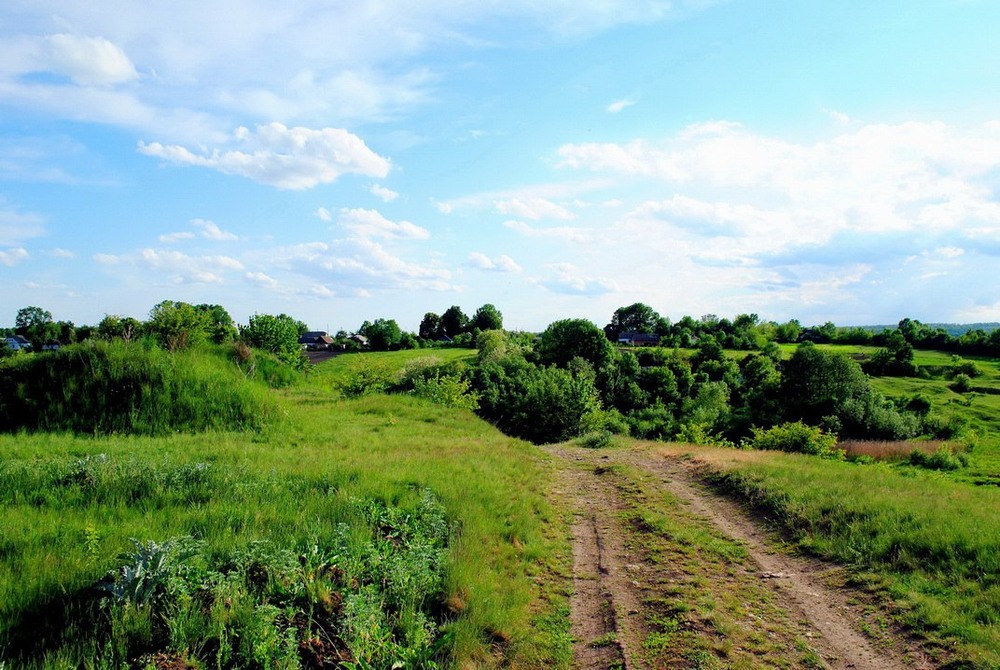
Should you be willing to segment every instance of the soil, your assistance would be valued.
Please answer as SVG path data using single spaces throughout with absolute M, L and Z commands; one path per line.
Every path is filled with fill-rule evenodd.
M 594 450 L 562 445 L 548 448 L 560 464 L 557 494 L 574 510 L 575 520 L 573 527 L 574 594 L 571 600 L 571 627 L 576 669 L 691 667 L 825 667 L 834 670 L 924 670 L 939 667 L 918 643 L 885 627 L 865 625 L 871 621 L 872 597 L 846 586 L 842 568 L 789 552 L 768 525 L 731 500 L 701 485 L 698 463 L 679 454 L 639 449 Z M 742 649 L 727 652 L 724 643 L 712 642 L 713 656 L 698 663 L 680 653 L 650 654 L 647 640 L 653 632 L 649 622 L 657 620 L 649 607 L 668 600 L 665 594 L 676 594 L 676 583 L 699 578 L 712 588 L 733 592 L 752 582 L 751 588 L 766 590 L 764 601 L 773 601 L 775 607 L 748 611 L 746 625 L 765 631 L 771 648 L 787 650 L 787 656 L 767 657 L 758 650 L 738 656 Z M 681 502 L 685 512 L 704 521 L 722 535 L 743 545 L 750 558 L 726 574 L 683 575 L 677 570 L 699 570 L 688 565 L 652 565 L 640 548 L 624 511 L 630 502 L 603 473 L 620 465 L 642 473 L 656 490 Z M 718 630 L 700 632 L 718 638 Z M 697 621 L 688 623 L 690 629 L 699 627 Z

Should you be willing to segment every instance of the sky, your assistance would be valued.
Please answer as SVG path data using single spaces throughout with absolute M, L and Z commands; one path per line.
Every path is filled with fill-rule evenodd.
M 888 325 L 908 316 L 928 323 L 1000 321 L 1000 3 L 989 0 L 422 0 L 418 2 L 311 0 L 148 0 L 4 0 L 0 16 L 0 326 L 12 326 L 19 308 L 39 305 L 58 319 L 93 325 L 109 313 L 143 319 L 163 299 L 223 305 L 240 324 L 256 313 L 286 313 L 319 330 L 356 330 L 365 319 L 388 318 L 415 332 L 424 314 L 459 305 L 468 315 L 487 302 L 502 311 L 506 328 L 538 331 L 559 318 L 586 318 L 603 326 L 619 307 L 642 301 L 668 317 L 757 313 L 763 320 Z

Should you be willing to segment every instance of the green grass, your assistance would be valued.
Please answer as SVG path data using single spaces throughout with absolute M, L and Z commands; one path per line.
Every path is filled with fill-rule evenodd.
M 298 612 L 321 624 L 325 615 L 340 624 L 337 643 L 378 668 L 399 660 L 406 667 L 531 667 L 567 665 L 569 637 L 551 618 L 564 601 L 535 583 L 564 562 L 567 550 L 547 498 L 548 461 L 528 444 L 505 437 L 467 411 L 447 409 L 410 396 L 370 396 L 348 401 L 331 392 L 331 379 L 347 359 L 366 360 L 367 356 L 344 356 L 312 371 L 307 381 L 281 391 L 267 391 L 282 417 L 263 429 L 249 432 L 218 431 L 154 436 L 43 434 L 0 436 L 0 650 L 19 667 L 107 667 L 155 653 L 194 659 L 208 667 L 225 655 L 227 667 L 255 667 L 249 659 L 267 657 L 275 668 L 303 651 L 299 645 L 332 626 L 294 623 Z M 404 550 L 407 533 L 378 518 L 415 519 L 427 494 L 441 505 L 448 531 L 440 563 L 440 582 L 412 607 L 401 601 L 393 578 L 371 568 L 383 546 Z M 172 559 L 163 579 L 172 598 L 159 615 L 126 603 L 100 605 L 101 616 L 92 617 L 94 585 L 136 561 L 134 539 L 162 546 L 174 538 L 191 538 L 199 545 L 193 557 Z M 244 559 L 256 547 L 266 547 L 268 586 L 259 588 Z M 420 573 L 417 558 L 400 558 L 398 577 Z M 333 570 L 311 576 L 300 568 L 311 561 Z M 467 350 L 431 352 L 452 359 L 470 355 Z M 343 602 L 320 613 L 334 591 Z M 414 356 L 400 353 L 388 356 L 396 365 Z M 275 589 L 307 595 L 281 599 Z M 176 595 L 191 590 L 194 602 Z M 419 648 L 433 657 L 416 658 Z
M 897 617 L 910 629 L 986 668 L 1000 668 L 1000 520 L 1000 488 L 971 485 L 939 473 L 884 465 L 859 465 L 798 455 L 740 452 L 704 449 L 696 455 L 710 463 L 716 474 L 710 478 L 715 484 L 734 493 L 765 512 L 789 532 L 793 541 L 807 552 L 850 566 L 859 580 L 886 593 L 897 606 Z

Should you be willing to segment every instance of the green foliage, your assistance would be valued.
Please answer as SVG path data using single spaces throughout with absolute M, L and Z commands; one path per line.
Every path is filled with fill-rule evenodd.
M 441 316 L 440 322 L 441 334 L 453 338 L 466 332 L 468 328 L 469 322 L 468 318 L 459 306 L 452 305 Z
M 0 430 L 58 431 L 65 430 L 90 434 L 162 434 L 177 431 L 199 431 L 209 429 L 259 429 L 271 421 L 276 411 L 274 401 L 264 395 L 264 390 L 245 378 L 230 362 L 212 352 L 203 350 L 185 352 L 172 355 L 157 348 L 119 342 L 90 342 L 35 356 L 8 359 L 0 368 Z
M 148 333 L 156 337 L 162 346 L 170 351 L 179 351 L 202 343 L 208 340 L 211 326 L 211 318 L 209 312 L 197 308 L 187 303 L 165 300 L 152 308 L 146 327 Z
M 748 447 L 760 450 L 771 450 L 818 455 L 829 457 L 840 458 L 843 454 L 837 447 L 837 441 L 836 436 L 824 433 L 819 427 L 805 425 L 801 422 L 793 422 L 774 426 L 768 429 L 754 428 L 751 439 L 746 443 Z
M 276 316 L 264 314 L 256 314 L 250 317 L 248 324 L 240 329 L 240 335 L 249 345 L 271 353 L 284 362 L 295 367 L 301 368 L 305 366 L 305 359 L 298 341 L 301 323 L 284 314 Z
M 124 317 L 117 315 L 106 315 L 99 323 L 96 331 L 99 338 L 106 340 L 120 339 L 126 342 L 130 342 L 140 336 L 142 332 L 142 325 L 137 319 L 130 317 Z
M 954 376 L 953 382 L 951 386 L 953 390 L 959 393 L 969 393 L 972 389 L 972 378 L 968 375 L 963 373 L 959 373 Z
M 447 407 L 460 408 L 475 411 L 479 406 L 477 395 L 471 391 L 471 381 L 452 375 L 441 375 L 437 374 L 432 377 L 426 378 L 417 378 L 414 383 L 413 393 L 418 396 Z
M 591 364 L 594 370 L 599 370 L 610 362 L 614 354 L 614 349 L 602 331 L 590 321 L 583 319 L 565 319 L 553 323 L 542 333 L 536 346 L 536 350 L 540 363 L 544 365 L 555 365 L 565 369 L 574 358 L 582 358 Z
M 398 384 L 400 380 L 400 371 L 385 361 L 374 357 L 361 355 L 354 358 L 343 373 L 334 383 L 334 389 L 346 397 L 353 398 L 386 393 Z
M 622 333 L 630 332 L 641 333 L 658 333 L 663 334 L 669 326 L 669 321 L 662 317 L 651 307 L 643 303 L 635 303 L 626 307 L 621 307 L 615 311 L 610 322 L 604 328 L 604 332 L 608 339 L 615 342 Z
M 395 320 L 379 318 L 372 322 L 365 322 L 358 332 L 368 338 L 369 345 L 372 351 L 389 351 L 399 348 L 403 333 Z
M 910 464 L 916 466 L 934 470 L 939 470 L 952 471 L 968 466 L 968 457 L 963 453 L 954 451 L 946 445 L 942 445 L 932 454 L 928 454 L 916 449 L 911 452 L 909 459 Z
M 473 316 L 469 325 L 470 329 L 477 329 L 480 331 L 501 330 L 503 327 L 503 317 L 501 312 L 494 305 L 487 303 L 480 307 Z

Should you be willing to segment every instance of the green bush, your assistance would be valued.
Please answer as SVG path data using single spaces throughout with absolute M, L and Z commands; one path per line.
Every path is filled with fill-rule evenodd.
M 958 393 L 969 393 L 972 389 L 972 379 L 968 374 L 960 373 L 955 375 L 951 388 Z
M 959 469 L 968 465 L 968 457 L 963 453 L 955 453 L 946 445 L 942 445 L 932 454 L 927 454 L 919 450 L 913 450 L 910 455 L 909 462 L 912 465 L 929 469 L 951 471 Z
M 843 454 L 837 447 L 837 440 L 835 436 L 824 433 L 820 428 L 807 425 L 801 422 L 780 424 L 769 429 L 754 428 L 752 436 L 748 443 L 749 448 L 763 450 L 774 450 L 819 455 L 830 457 L 839 457 Z

